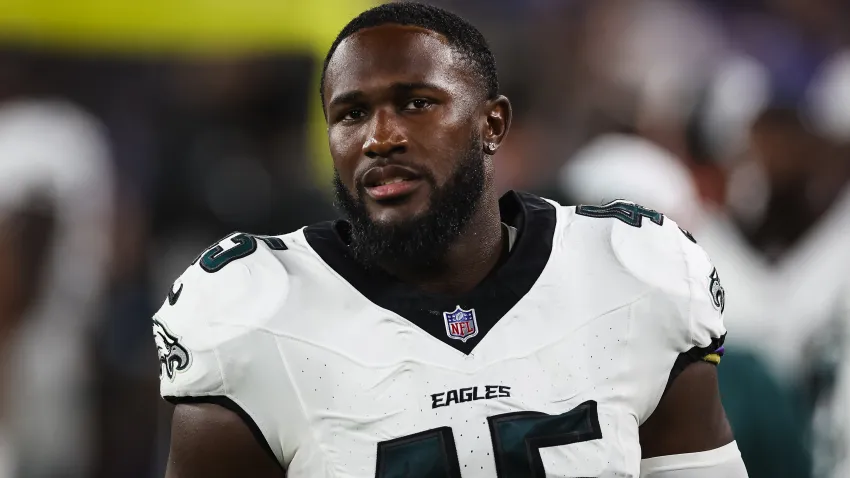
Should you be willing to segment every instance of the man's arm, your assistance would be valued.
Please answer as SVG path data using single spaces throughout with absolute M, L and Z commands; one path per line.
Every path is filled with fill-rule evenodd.
M 718 448 L 733 441 L 733 435 L 720 400 L 716 366 L 706 362 L 697 362 L 687 367 L 672 383 L 653 413 L 640 428 L 640 441 L 643 459 L 654 457 L 706 451 Z
M 724 476 L 730 478 L 747 478 L 747 472 L 734 441 L 733 435 L 720 399 L 716 366 L 706 362 L 696 362 L 689 366 L 676 377 L 653 413 L 640 428 L 640 441 L 642 453 L 641 477 L 670 477 L 695 478 Z
M 239 478 L 243 477 L 262 478 L 284 478 L 285 474 L 281 466 L 272 459 L 259 443 L 243 420 L 235 413 L 221 406 L 201 403 L 203 404 L 178 404 L 175 408 L 173 415 L 170 453 L 165 478 Z

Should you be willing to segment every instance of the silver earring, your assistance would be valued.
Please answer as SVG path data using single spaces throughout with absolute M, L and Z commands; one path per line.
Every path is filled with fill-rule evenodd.
M 495 153 L 496 149 L 496 147 L 495 143 L 488 143 L 487 147 L 489 155 Z

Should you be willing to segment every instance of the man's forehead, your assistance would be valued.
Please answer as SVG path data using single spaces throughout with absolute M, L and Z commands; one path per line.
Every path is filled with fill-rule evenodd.
M 450 80 L 450 76 L 456 76 L 457 53 L 442 35 L 420 27 L 397 25 L 383 25 L 362 30 L 352 35 L 341 42 L 328 65 L 326 80 L 327 93 L 365 89 L 367 84 L 402 82 L 436 82 Z
M 349 36 L 340 43 L 340 47 L 346 44 L 362 44 L 381 43 L 391 38 L 399 40 L 404 38 L 412 40 L 429 38 L 437 41 L 444 45 L 448 46 L 449 42 L 445 36 L 432 30 L 414 25 L 405 25 L 389 23 L 373 27 L 364 28 Z

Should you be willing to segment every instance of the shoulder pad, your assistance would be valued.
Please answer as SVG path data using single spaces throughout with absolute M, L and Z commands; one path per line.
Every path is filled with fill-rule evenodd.
M 285 249 L 285 243 L 279 238 L 260 238 L 240 233 L 234 233 L 204 251 L 176 281 L 159 311 L 153 317 L 154 338 L 157 346 L 161 370 L 161 389 L 163 396 L 187 396 L 210 395 L 221 392 L 222 383 L 221 372 L 216 351 L 222 344 L 235 340 L 260 326 L 272 316 L 286 299 L 289 288 L 289 279 L 284 265 L 275 255 L 275 251 Z
M 598 254 L 604 274 L 629 278 L 627 283 L 639 286 L 639 296 L 631 306 L 630 346 L 626 348 L 631 362 L 641 364 L 633 369 L 644 392 L 635 396 L 634 405 L 641 424 L 652 414 L 668 386 L 683 369 L 693 362 L 702 361 L 718 364 L 722 355 L 726 331 L 722 317 L 725 301 L 725 295 L 717 273 L 707 255 L 691 236 L 672 220 L 657 212 L 627 201 L 616 201 L 603 206 L 578 206 L 570 226 L 580 231 L 590 254 Z
M 694 345 L 707 346 L 715 339 L 725 334 L 721 316 L 725 306 L 725 293 L 719 281 L 719 275 L 706 253 L 690 233 L 679 227 L 676 222 L 658 212 L 628 201 L 618 200 L 602 206 L 576 206 L 576 221 L 584 220 L 598 222 L 599 240 L 609 240 L 611 250 L 619 264 L 637 279 L 676 302 L 684 304 L 685 320 Z

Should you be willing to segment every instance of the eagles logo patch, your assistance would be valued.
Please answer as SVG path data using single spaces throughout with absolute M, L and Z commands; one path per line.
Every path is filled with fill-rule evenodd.
M 160 378 L 164 373 L 171 381 L 177 373 L 185 370 L 191 365 L 191 355 L 188 350 L 179 343 L 178 338 L 174 335 L 159 321 L 155 319 L 153 321 L 153 333 L 158 352 L 160 367 Z
M 710 275 L 709 291 L 714 305 L 722 313 L 725 308 L 725 291 L 720 283 L 718 274 L 716 268 L 714 268 Z

